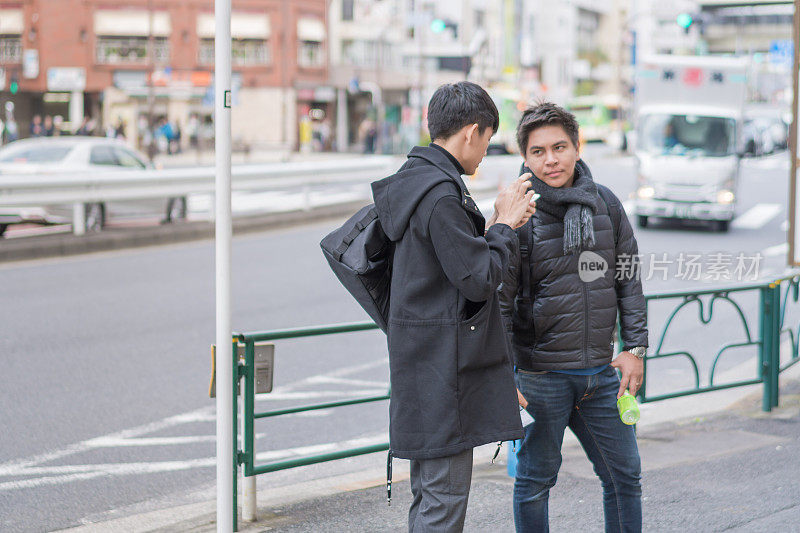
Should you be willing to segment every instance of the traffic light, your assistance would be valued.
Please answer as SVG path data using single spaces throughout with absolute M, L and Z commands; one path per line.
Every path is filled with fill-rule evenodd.
M 687 13 L 682 13 L 677 16 L 676 21 L 679 26 L 684 29 L 684 33 L 689 34 L 689 29 L 693 23 L 693 18 L 691 14 Z
M 18 75 L 15 74 L 11 76 L 11 77 L 9 85 L 9 90 L 12 95 L 14 95 L 18 93 L 19 89 L 19 84 Z
M 437 18 L 437 19 L 432 20 L 431 25 L 431 30 L 435 33 L 439 33 L 443 32 L 446 28 L 447 25 L 445 21 Z

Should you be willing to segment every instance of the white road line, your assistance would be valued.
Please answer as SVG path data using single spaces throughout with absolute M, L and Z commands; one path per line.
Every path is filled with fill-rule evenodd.
M 761 228 L 781 212 L 783 208 L 780 204 L 769 204 L 761 203 L 752 207 L 742 215 L 738 217 L 731 223 L 731 227 L 742 229 L 756 229 Z
M 283 392 L 275 392 L 258 395 L 256 397 L 256 401 L 274 401 L 297 400 L 302 400 L 324 398 L 344 398 L 363 396 L 367 396 L 385 394 L 388 389 L 388 383 L 384 388 L 376 389 L 342 390 L 305 391 Z
M 311 382 L 316 384 L 325 383 L 341 384 L 355 386 L 378 387 L 389 387 L 389 382 L 350 379 L 328 376 L 314 376 Z
M 0 482 L 0 492 L 4 491 L 64 484 L 101 477 L 166 472 L 213 466 L 217 462 L 215 457 L 186 460 L 126 463 L 38 466 L 46 463 L 51 463 L 67 457 L 101 448 L 144 446 L 160 446 L 214 441 L 214 436 L 141 437 L 144 435 L 181 425 L 199 422 L 211 422 L 216 420 L 214 406 L 209 406 L 117 432 L 76 443 L 57 450 L 0 463 L 0 477 L 44 476 L 35 478 Z M 386 358 L 371 362 L 342 368 L 329 373 L 311 376 L 282 388 L 282 399 L 311 398 L 319 394 L 342 397 L 384 394 L 387 388 L 376 389 L 297 392 L 291 389 L 329 378 L 333 380 L 381 366 L 386 365 Z M 334 449 L 339 446 L 351 446 L 360 439 L 268 452 L 273 457 L 285 457 L 303 454 L 315 449 Z M 374 442 L 377 436 L 366 437 L 368 442 Z M 382 435 L 384 441 L 388 436 Z
M 44 476 L 39 478 L 11 481 L 0 483 L 0 492 L 45 486 L 63 484 L 105 476 L 137 475 L 178 471 L 199 468 L 209 468 L 216 464 L 216 457 L 209 457 L 182 461 L 170 461 L 69 465 L 38 467 L 21 467 L 7 472 L 5 476 Z M 341 449 L 379 444 L 388 441 L 388 433 L 378 434 L 336 442 L 262 452 L 256 454 L 256 461 L 273 461 L 291 457 L 330 452 Z
M 783 243 L 766 248 L 761 251 L 761 254 L 766 257 L 785 255 L 788 253 L 788 243 Z

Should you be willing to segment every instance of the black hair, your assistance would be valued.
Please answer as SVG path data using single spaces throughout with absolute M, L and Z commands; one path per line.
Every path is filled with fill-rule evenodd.
M 576 119 L 574 115 L 565 109 L 551 102 L 540 101 L 525 110 L 521 118 L 517 128 L 517 140 L 520 151 L 524 158 L 526 152 L 529 136 L 531 132 L 543 126 L 556 125 L 562 127 L 576 148 L 579 142 L 579 127 Z
M 466 81 L 456 83 L 442 85 L 434 93 L 428 105 L 428 127 L 431 139 L 447 139 L 467 125 L 477 124 L 482 135 L 487 127 L 491 127 L 494 134 L 499 128 L 499 114 L 496 106 L 487 92 L 477 84 Z

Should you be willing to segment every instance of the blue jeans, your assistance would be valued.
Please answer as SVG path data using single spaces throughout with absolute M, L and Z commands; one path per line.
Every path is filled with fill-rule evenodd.
M 549 489 L 555 485 L 562 459 L 561 448 L 565 429 L 568 425 L 580 442 L 602 483 L 606 532 L 640 532 L 642 527 L 640 461 L 634 428 L 621 423 L 616 406 L 616 397 L 619 387 L 619 379 L 615 370 L 610 366 L 597 374 L 588 376 L 571 375 L 552 372 L 539 373 L 517 370 L 516 379 L 518 388 L 529 403 L 527 409 L 535 421 L 525 428 L 525 435 L 517 455 L 518 463 L 513 499 L 516 532 L 549 532 L 548 505 Z

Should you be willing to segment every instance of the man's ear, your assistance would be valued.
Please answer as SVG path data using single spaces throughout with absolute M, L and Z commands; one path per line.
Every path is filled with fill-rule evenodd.
M 576 144 L 577 155 L 578 154 L 577 160 L 580 160 L 581 158 L 581 145 L 579 141 Z
M 465 127 L 465 140 L 467 144 L 470 144 L 478 135 L 479 124 L 475 123 Z

